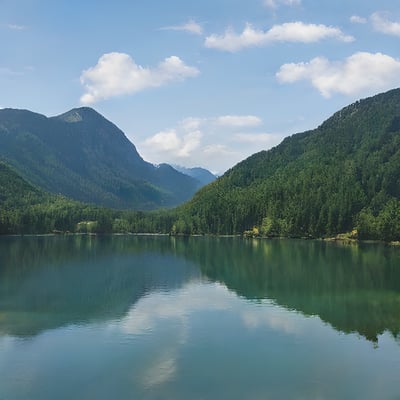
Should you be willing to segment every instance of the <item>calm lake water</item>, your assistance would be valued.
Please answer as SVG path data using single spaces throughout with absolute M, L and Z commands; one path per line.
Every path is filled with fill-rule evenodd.
M 0 239 L 0 400 L 121 399 L 335 399 L 400 400 L 400 250 L 377 245 L 349 246 L 312 241 L 278 240 L 244 240 L 237 238 L 184 238 L 124 236 L 102 237 L 71 236 L 67 237 L 9 237 Z

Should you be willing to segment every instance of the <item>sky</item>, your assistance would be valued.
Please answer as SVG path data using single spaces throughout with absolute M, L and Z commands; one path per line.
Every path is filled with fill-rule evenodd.
M 59 115 L 75 107 L 90 106 L 119 127 L 134 144 L 144 159 L 156 164 L 166 162 L 187 167 L 201 166 L 220 174 L 252 154 L 279 144 L 284 137 L 316 127 L 341 108 L 357 100 L 400 86 L 400 9 L 398 0 L 349 0 L 340 2 L 328 0 L 114 0 L 0 0 L 0 107 L 27 109 L 48 116 Z

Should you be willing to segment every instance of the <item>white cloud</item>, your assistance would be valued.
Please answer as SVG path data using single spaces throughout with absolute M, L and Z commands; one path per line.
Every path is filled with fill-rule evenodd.
M 166 156 L 168 154 L 180 158 L 185 158 L 190 157 L 191 153 L 199 147 L 202 136 L 202 133 L 198 130 L 188 132 L 181 135 L 177 130 L 171 128 L 171 130 L 159 132 L 145 141 L 145 145 L 155 153 L 162 153 Z
M 161 28 L 162 30 L 166 30 L 185 31 L 194 34 L 201 35 L 203 34 L 203 30 L 202 26 L 193 20 L 192 19 L 187 22 L 181 25 L 171 26 Z
M 241 34 L 237 34 L 231 29 L 227 29 L 223 35 L 219 35 L 213 34 L 207 37 L 206 37 L 204 45 L 208 48 L 212 48 L 225 51 L 235 52 L 247 47 L 261 46 L 266 43 L 265 37 L 266 33 L 260 30 L 256 30 L 249 24 L 247 24 L 244 30 Z
M 178 136 L 177 132 L 172 129 L 167 131 L 162 131 L 156 134 L 150 138 L 145 141 L 149 146 L 153 146 L 159 150 L 164 151 L 174 151 L 179 149 L 181 145 L 181 140 Z
M 226 116 L 221 116 L 216 119 L 216 122 L 218 125 L 232 127 L 249 127 L 258 126 L 262 124 L 262 120 L 259 117 L 251 115 L 242 116 L 238 115 L 224 115 Z
M 387 90 L 400 85 L 400 60 L 391 57 L 381 53 L 358 52 L 341 62 L 330 61 L 323 57 L 317 57 L 306 63 L 292 63 L 282 65 L 276 76 L 279 81 L 283 83 L 291 83 L 302 80 L 310 81 L 313 86 L 318 89 L 324 97 L 329 97 L 335 93 L 339 93 L 347 95 L 366 94 L 372 94 L 379 90 Z
M 390 35 L 399 36 L 400 38 L 400 22 L 393 22 L 389 20 L 388 15 L 387 13 L 380 13 L 378 12 L 371 15 L 371 19 L 374 29 L 379 32 Z
M 80 79 L 81 83 L 85 87 L 85 92 L 80 99 L 82 104 L 92 104 L 98 101 L 126 94 L 132 94 L 150 88 L 159 87 L 175 81 L 181 81 L 187 78 L 196 76 L 200 73 L 197 68 L 186 65 L 178 56 L 172 56 L 167 58 L 154 68 L 146 68 L 136 64 L 135 61 L 127 54 L 114 52 L 105 54 L 101 56 L 96 65 L 82 72 Z
M 292 6 L 299 5 L 301 4 L 301 0 L 264 0 L 263 3 L 265 6 L 270 8 L 275 9 L 279 7 L 281 5 Z
M 309 43 L 316 42 L 328 38 L 334 38 L 346 42 L 350 42 L 354 40 L 353 37 L 343 34 L 339 28 L 327 26 L 322 24 L 306 24 L 302 22 L 294 22 L 292 23 L 285 23 L 281 25 L 276 25 L 270 29 L 267 33 L 269 40 L 283 42 L 285 41 L 290 42 L 296 42 Z
M 241 34 L 237 34 L 231 29 L 226 30 L 223 35 L 214 34 L 206 37 L 204 45 L 209 48 L 212 48 L 224 51 L 235 52 L 248 47 L 255 47 L 277 42 L 310 43 L 317 42 L 324 39 L 333 38 L 345 42 L 350 42 L 355 39 L 351 36 L 345 35 L 339 28 L 327 26 L 322 24 L 306 24 L 302 22 L 292 22 L 274 26 L 267 31 L 259 30 L 255 29 L 251 24 L 247 24 L 245 28 Z
M 181 157 L 190 157 L 193 152 L 198 149 L 199 146 L 203 135 L 200 131 L 196 130 L 198 131 L 193 131 L 188 133 L 183 137 L 181 149 L 178 152 L 178 156 Z
M 212 144 L 204 147 L 204 154 L 210 156 L 214 157 L 215 156 L 227 156 L 236 155 L 236 153 L 223 144 Z
M 201 126 L 204 121 L 204 119 L 191 117 L 187 117 L 189 118 L 186 118 L 179 123 L 179 125 L 183 130 L 188 132 L 192 131 L 199 130 Z
M 250 128 L 259 126 L 263 123 L 259 117 L 251 115 L 225 115 L 214 118 L 196 118 L 192 117 L 186 118 L 180 122 L 175 128 L 162 131 L 160 131 L 143 142 L 143 154 L 154 162 L 159 163 L 159 162 L 182 163 L 186 160 L 192 162 L 197 157 L 201 155 L 207 157 L 214 155 L 226 156 L 236 153 L 223 144 L 217 142 L 218 140 L 228 133 L 229 137 L 232 131 L 236 129 L 245 127 Z M 203 142 L 204 136 L 208 136 L 208 142 Z M 217 132 L 223 128 L 224 132 Z M 209 139 L 213 139 L 212 143 Z
M 267 149 L 279 143 L 285 134 L 269 134 L 257 131 L 264 125 L 262 119 L 254 115 L 235 115 L 231 114 L 207 118 L 188 117 L 177 123 L 175 127 L 158 132 L 142 142 L 137 144 L 138 150 L 145 159 L 156 164 L 163 162 L 189 167 L 202 166 L 209 169 L 216 174 L 220 174 L 240 161 L 258 151 Z
M 367 19 L 363 17 L 355 15 L 354 15 L 350 17 L 350 22 L 357 24 L 365 24 L 367 23 Z

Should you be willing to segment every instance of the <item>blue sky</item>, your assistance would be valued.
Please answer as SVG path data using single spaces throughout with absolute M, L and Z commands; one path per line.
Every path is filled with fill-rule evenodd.
M 358 99 L 400 86 L 400 8 L 397 0 L 350 0 L 343 2 L 323 0 L 206 0 L 200 1 L 178 0 L 115 1 L 95 0 L 0 0 L 0 28 L 1 42 L 0 65 L 0 106 L 27 109 L 49 116 L 58 115 L 74 107 L 91 106 L 120 127 L 145 159 L 154 163 L 169 162 L 189 167 L 203 166 L 219 174 L 251 154 L 278 144 L 285 136 L 316 127 L 334 112 Z

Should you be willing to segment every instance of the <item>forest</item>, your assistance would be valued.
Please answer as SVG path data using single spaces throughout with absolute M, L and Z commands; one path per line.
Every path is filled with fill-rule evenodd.
M 63 232 L 96 233 L 164 233 L 176 235 L 205 234 L 228 234 L 273 237 L 278 236 L 312 238 L 332 237 L 344 233 L 355 239 L 373 239 L 388 241 L 400 241 L 400 90 L 396 89 L 355 103 L 336 113 L 316 129 L 291 136 L 274 148 L 253 155 L 235 166 L 215 181 L 199 190 L 190 201 L 174 209 L 164 209 L 148 212 L 111 209 L 77 202 L 60 195 L 48 194 L 22 179 L 14 170 L 4 163 L 0 164 L 0 234 L 17 234 Z
M 261 236 L 328 237 L 347 232 L 360 239 L 399 240 L 400 233 L 400 90 L 396 89 L 355 103 L 338 112 L 314 130 L 294 135 L 285 139 L 281 144 L 270 150 L 254 154 L 225 173 L 221 178 L 197 192 L 193 199 L 180 208 L 180 217 L 176 225 L 178 231 L 189 233 L 242 234 L 245 230 Z

